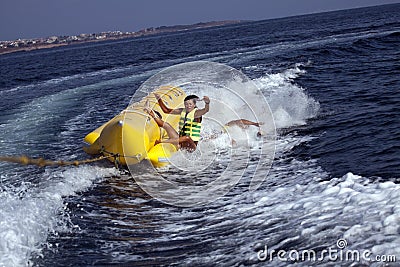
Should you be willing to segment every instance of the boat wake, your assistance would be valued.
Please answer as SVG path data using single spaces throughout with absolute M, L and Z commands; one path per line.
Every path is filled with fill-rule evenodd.
M 22 266 L 29 265 L 30 259 L 41 256 L 41 252 L 49 234 L 57 236 L 61 232 L 70 231 L 79 226 L 75 225 L 70 221 L 68 212 L 65 212 L 68 208 L 64 198 L 75 195 L 90 188 L 94 183 L 98 182 L 107 177 L 118 175 L 117 169 L 90 166 L 83 166 L 54 171 L 50 169 L 43 174 L 37 184 L 23 182 L 19 187 L 12 187 L 1 183 L 0 202 L 0 217 L 3 221 L 0 225 L 0 266 Z M 18 177 L 8 177 L 8 175 L 2 175 L 1 180 L 9 180 Z

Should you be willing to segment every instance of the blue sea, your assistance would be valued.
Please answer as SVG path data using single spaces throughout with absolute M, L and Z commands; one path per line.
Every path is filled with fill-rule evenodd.
M 152 179 L 156 175 L 145 162 L 127 172 L 106 161 L 80 166 L 51 167 L 23 166 L 11 163 L 0 163 L 0 266 L 289 266 L 399 266 L 400 259 L 400 4 L 381 6 L 243 23 L 219 27 L 156 35 L 116 41 L 109 41 L 0 55 L 0 155 L 25 155 L 57 160 L 79 160 L 91 158 L 82 151 L 84 136 L 126 108 L 140 86 L 153 75 L 172 66 L 199 61 L 223 64 L 241 72 L 257 85 L 273 116 L 276 133 L 274 138 L 253 139 L 241 148 L 257 152 L 260 142 L 274 146 L 273 162 L 263 169 L 263 153 L 252 153 L 249 159 L 240 158 L 240 152 L 229 166 L 243 176 L 228 193 L 204 205 L 181 207 L 170 205 L 150 196 L 140 188 L 134 178 L 141 177 Z M 249 190 L 247 176 L 257 166 L 266 175 L 257 190 Z M 210 181 L 224 172 L 227 162 L 211 163 L 201 179 Z M 198 179 L 194 176 L 168 167 L 158 172 L 183 180 Z M 223 154 L 232 147 L 227 141 L 220 140 L 213 152 Z M 257 99 L 244 83 L 240 91 Z M 196 166 L 196 155 L 188 161 Z M 210 106 L 217 110 L 216 100 Z

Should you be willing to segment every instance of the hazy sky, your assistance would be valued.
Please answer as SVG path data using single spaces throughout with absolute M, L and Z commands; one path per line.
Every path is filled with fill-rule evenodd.
M 115 30 L 128 31 L 137 31 L 144 28 L 167 25 L 186 24 L 216 20 L 259 20 L 319 12 L 393 3 L 400 3 L 400 0 L 1 0 L 0 9 L 0 40 L 9 40 L 51 36 L 56 35 L 74 35 L 82 33 L 92 33 Z

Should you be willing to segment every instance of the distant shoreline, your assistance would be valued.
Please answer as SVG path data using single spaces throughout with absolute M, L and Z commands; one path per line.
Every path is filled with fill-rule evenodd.
M 45 38 L 25 39 L 20 39 L 12 41 L 0 41 L 0 55 L 17 52 L 38 50 L 42 49 L 46 49 L 63 46 L 104 41 L 125 39 L 165 33 L 179 32 L 184 31 L 229 25 L 241 23 L 246 21 L 240 20 L 230 20 L 226 21 L 216 21 L 186 25 L 164 26 L 153 28 L 148 28 L 135 32 L 120 32 L 120 31 L 96 33 L 92 34 L 81 34 L 77 36 L 54 36 Z

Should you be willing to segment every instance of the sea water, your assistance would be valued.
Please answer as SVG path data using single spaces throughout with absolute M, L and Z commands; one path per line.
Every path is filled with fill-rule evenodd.
M 273 115 L 275 131 L 273 164 L 257 165 L 263 155 L 257 152 L 261 143 L 270 139 L 256 139 L 256 128 L 232 129 L 231 136 L 221 135 L 210 143 L 199 143 L 205 153 L 219 156 L 202 175 L 191 176 L 197 156 L 177 154 L 174 160 L 186 166 L 185 175 L 173 168 L 166 168 L 155 172 L 144 163 L 129 175 L 106 162 L 76 167 L 48 167 L 22 166 L 0 163 L 0 266 L 171 265 L 196 266 L 233 266 L 252 265 L 285 266 L 294 262 L 299 266 L 322 265 L 327 266 L 359 264 L 381 266 L 382 259 L 393 266 L 394 257 L 400 258 L 399 153 L 400 142 L 399 77 L 400 5 L 384 6 L 253 22 L 200 30 L 10 54 L 0 56 L 0 154 L 71 160 L 88 158 L 81 149 L 83 137 L 126 107 L 141 84 L 154 74 L 173 65 L 201 60 L 222 63 L 237 69 L 247 75 L 263 94 Z M 178 182 L 202 183 L 220 175 L 227 163 L 225 153 L 238 148 L 248 152 L 243 159 L 238 152 L 232 166 L 239 174 L 237 184 L 225 195 L 206 205 L 187 208 L 171 206 L 149 196 L 135 183 L 134 176 L 153 178 L 155 174 L 168 175 Z M 266 178 L 256 190 L 249 190 L 248 175 L 258 166 Z M 244 84 L 242 90 L 250 97 L 258 97 Z M 205 115 L 205 132 L 212 132 L 211 124 Z M 316 258 L 301 258 L 305 253 L 315 252 Z M 360 255 L 359 259 L 346 257 L 346 252 Z M 237 139 L 236 147 L 231 142 L 232 136 Z

